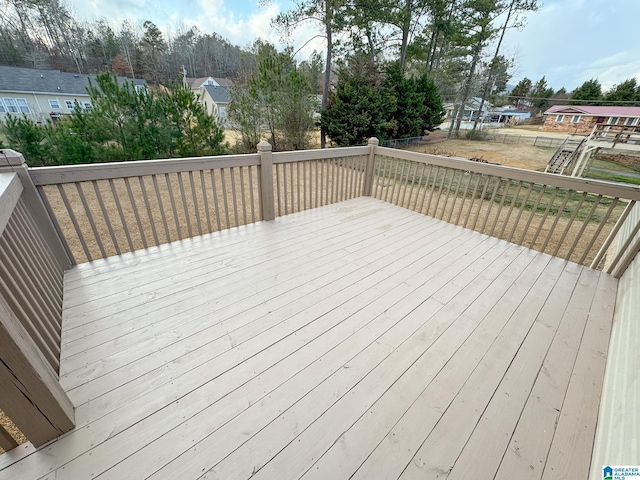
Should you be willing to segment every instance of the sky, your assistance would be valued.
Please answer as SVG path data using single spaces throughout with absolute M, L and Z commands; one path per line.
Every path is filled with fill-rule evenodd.
M 640 15 L 640 0 L 538 0 L 543 5 L 538 12 L 528 14 L 526 26 L 522 30 L 510 29 L 504 37 L 503 52 L 516 60 L 511 85 L 526 76 L 535 82 L 544 75 L 548 84 L 556 90 L 564 86 L 569 92 L 590 78 L 597 78 L 606 90 L 630 77 L 640 78 L 640 36 L 638 22 Z M 244 48 L 258 38 L 268 40 L 277 45 L 284 46 L 276 31 L 270 26 L 270 20 L 280 12 L 290 10 L 295 2 L 288 0 L 267 0 L 260 3 L 256 0 L 65 0 L 78 17 L 90 20 L 105 18 L 115 25 L 125 19 L 136 21 L 150 20 L 163 29 L 196 26 L 204 33 L 215 32 Z M 296 51 L 318 32 L 312 25 L 304 25 L 289 39 Z M 314 39 L 300 50 L 299 56 L 307 56 L 315 49 L 322 51 L 324 44 L 322 39 Z

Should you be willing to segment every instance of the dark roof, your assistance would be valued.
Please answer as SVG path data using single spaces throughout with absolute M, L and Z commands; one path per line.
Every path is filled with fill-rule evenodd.
M 0 66 L 0 91 L 51 93 L 79 95 L 87 95 L 87 88 L 89 85 L 89 79 L 95 80 L 96 74 L 76 74 L 54 70 L 34 69 L 18 67 Z M 146 81 L 137 79 L 133 81 L 138 85 L 145 85 Z M 121 84 L 128 78 L 119 76 L 117 81 Z
M 229 93 L 227 87 L 221 86 L 205 85 L 204 87 L 207 91 L 215 103 L 229 103 Z
M 562 113 L 569 114 L 583 114 L 595 116 L 613 116 L 636 117 L 640 117 L 640 107 L 624 106 L 598 106 L 576 105 L 555 105 L 544 112 L 545 115 L 550 114 Z

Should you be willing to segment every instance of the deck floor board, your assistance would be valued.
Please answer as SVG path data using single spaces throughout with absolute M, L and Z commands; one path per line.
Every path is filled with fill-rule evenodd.
M 0 479 L 243 479 L 399 479 L 587 478 L 600 396 L 617 282 L 607 275 L 370 198 L 361 197 L 345 202 L 82 265 L 66 273 L 61 380 L 76 408 L 77 428 L 37 450 L 27 443 L 0 457 Z

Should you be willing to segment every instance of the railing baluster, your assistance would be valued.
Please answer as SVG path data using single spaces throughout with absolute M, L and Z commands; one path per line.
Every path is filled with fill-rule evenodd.
M 436 168 L 433 181 L 429 195 L 429 199 L 426 208 L 426 215 L 433 216 L 431 217 L 435 218 L 435 211 L 433 215 L 431 215 L 430 211 L 430 209 L 433 198 L 433 195 L 435 191 L 437 183 L 438 183 L 438 178 L 440 174 L 441 168 L 437 166 L 436 167 Z M 445 174 L 446 176 L 446 169 L 444 169 Z
M 494 187 L 484 219 L 479 231 L 484 233 L 488 219 L 489 219 L 495 199 L 496 194 L 502 182 L 502 178 L 498 177 L 489 177 L 497 180 Z
M 464 171 L 457 171 L 457 177 L 458 179 L 456 183 L 456 187 L 453 198 L 453 202 L 447 218 L 447 223 L 450 223 L 453 214 L 455 210 L 455 206 L 457 201 L 460 186 L 462 182 L 462 179 L 464 175 Z
M 306 161 L 302 163 L 303 169 L 303 200 L 304 210 L 306 210 L 309 208 L 307 204 L 307 166 L 308 162 Z
M 123 228 L 127 241 L 129 247 L 129 251 L 133 251 L 135 250 L 130 234 L 127 222 L 125 218 L 123 210 L 120 202 L 118 193 L 117 193 L 113 179 L 108 180 L 110 188 Z
M 408 209 L 412 209 L 410 208 L 412 201 L 413 195 L 415 190 L 415 186 L 417 173 L 420 166 L 420 164 L 415 162 L 412 163 L 413 167 L 413 175 L 411 181 L 411 186 L 407 207 Z M 404 202 L 404 197 L 403 199 L 403 204 Z
M 536 214 L 538 208 L 541 200 L 546 190 L 546 185 L 542 185 L 539 193 L 533 206 L 527 222 L 523 231 L 524 232 L 521 236 L 518 242 L 518 245 L 522 245 L 526 234 L 529 230 L 532 220 Z
M 105 207 L 101 193 L 99 189 L 97 181 L 93 180 L 92 185 L 101 211 L 107 227 L 113 245 L 117 255 L 121 255 L 121 251 L 119 245 L 112 227 L 111 221 L 107 211 Z
M 557 256 L 561 246 L 565 240 L 566 236 L 570 230 L 573 223 L 578 214 L 587 195 L 587 192 L 583 192 L 578 202 L 576 208 L 575 206 L 571 217 L 561 236 L 560 240 L 557 243 L 556 247 L 554 251 L 553 256 Z
M 233 209 L 235 223 L 235 227 L 239 225 L 239 220 L 237 200 L 236 185 L 235 176 L 234 172 L 236 167 L 230 167 L 230 173 L 232 197 Z
M 453 181 L 456 175 L 457 171 L 452 169 L 452 174 L 451 178 L 447 187 L 447 196 L 445 197 L 445 201 L 440 218 L 443 219 L 445 214 L 448 201 L 451 195 L 451 191 L 453 183 Z
M 221 231 L 220 211 L 215 177 L 213 169 L 211 169 L 210 174 L 212 186 L 212 194 L 215 212 L 215 215 L 217 231 Z
M 401 160 L 395 160 L 395 167 L 393 177 L 393 186 L 390 193 L 390 198 L 389 203 L 393 203 L 393 199 L 395 192 L 397 181 L 397 175 L 400 162 L 403 162 L 403 166 L 404 164 L 405 163 Z M 387 191 L 387 194 L 389 194 L 389 191 Z M 384 201 L 387 201 L 386 197 Z
M 167 242 L 171 242 L 171 239 L 168 227 L 168 225 L 162 199 L 159 188 L 156 174 L 152 174 L 152 181 L 154 186 L 154 190 L 156 195 L 156 199 L 158 203 L 161 217 L 162 220 Z
M 515 221 L 513 228 L 509 237 L 508 241 L 511 242 L 514 234 L 515 234 L 517 226 L 520 220 L 522 213 L 528 202 L 531 192 L 533 188 L 533 183 L 530 182 L 525 197 L 524 201 L 522 202 Z
M 202 235 L 202 226 L 200 216 L 200 212 L 197 193 L 195 187 L 195 183 L 193 175 L 193 171 L 190 170 L 188 173 L 189 175 L 189 179 L 191 190 L 192 197 L 194 205 L 194 211 L 197 225 L 198 229 L 198 235 Z
M 277 204 L 278 216 L 282 216 L 281 203 L 280 171 L 281 164 L 275 164 L 276 183 L 277 199 Z
M 230 220 L 228 204 L 226 184 L 226 179 L 224 173 L 224 168 L 220 169 L 221 178 L 221 182 L 223 201 L 224 209 L 226 224 L 226 228 L 231 228 L 231 224 Z
M 619 201 L 618 197 L 611 200 L 611 202 L 609 207 L 605 215 L 601 220 L 589 243 L 580 259 L 578 263 L 583 264 L 601 232 L 611 215 L 614 209 L 617 205 Z M 592 264 L 590 268 L 595 268 Z
M 516 191 L 512 200 L 506 217 L 503 223 L 502 229 L 499 235 L 499 238 L 504 238 L 504 234 L 507 228 L 508 222 L 518 198 L 522 187 L 523 182 L 519 181 L 517 185 Z
M 312 169 L 315 169 L 315 204 L 315 208 L 319 207 L 319 183 L 318 164 L 318 160 L 314 160 L 313 163 Z
M 467 182 L 465 184 L 465 188 L 462 195 L 461 204 L 458 210 L 458 213 L 456 218 L 455 225 L 459 225 L 460 219 L 464 208 L 464 204 L 467 196 L 469 186 L 470 186 L 472 179 L 473 175 L 469 172 L 466 173 L 467 178 Z M 462 174 L 463 178 L 465 176 L 465 172 L 463 172 Z
M 479 219 L 487 189 L 492 177 L 492 176 L 488 175 L 487 177 L 486 175 L 486 182 L 485 180 L 480 200 L 478 210 L 474 218 L 474 221 L 472 227 L 470 228 L 474 231 L 477 224 L 478 219 Z M 472 201 L 475 202 L 475 198 Z M 473 207 L 473 202 L 472 204 Z
M 557 195 L 559 188 L 555 187 L 551 198 L 548 203 L 540 223 L 532 240 L 530 244 L 529 248 L 533 248 L 541 230 L 546 220 Z
M 300 177 L 300 162 L 296 162 L 296 171 L 297 191 L 297 212 L 301 211 L 300 205 L 301 207 L 300 201 L 301 197 L 300 192 L 300 184 L 301 186 Z
M 568 190 L 560 208 L 557 213 L 551 228 L 549 231 L 541 250 L 540 251 L 544 253 L 551 237 L 559 220 L 561 217 L 568 201 L 574 190 Z
M 331 195 L 330 200 L 331 198 L 331 203 L 336 203 L 337 201 L 338 172 L 337 160 L 333 158 L 330 162 L 332 169 L 332 180 Z
M 185 221 L 187 226 L 188 234 L 189 238 L 193 237 L 193 235 L 188 207 L 188 203 L 186 198 L 183 179 L 182 176 L 182 172 L 178 172 L 177 174 L 179 186 L 183 207 L 185 215 Z
M 569 261 L 578 243 L 585 231 L 587 226 L 593 217 L 597 208 L 599 205 L 604 195 L 598 195 L 593 203 L 593 205 L 588 214 L 586 218 L 583 220 L 582 225 L 575 237 L 574 241 L 571 246 L 568 253 L 564 258 Z
M 440 200 L 442 196 L 443 187 L 446 182 L 447 176 L 450 170 L 447 168 L 445 168 L 443 177 L 438 187 L 438 192 L 435 199 L 436 201 L 434 206 L 434 210 L 433 217 L 435 218 L 439 218 L 438 215 L 438 207 L 440 203 Z
M 245 167 L 240 166 L 240 177 L 241 195 L 241 199 L 243 215 L 243 224 L 246 225 L 247 223 L 247 213 L 245 197 L 244 175 L 243 168 Z
M 423 213 L 424 206 L 427 194 L 428 188 L 431 178 L 431 174 L 433 169 L 433 165 L 429 165 L 429 171 L 426 178 L 425 183 L 424 191 L 421 203 L 419 213 Z M 429 212 L 425 212 L 425 214 L 427 213 Z
M 73 225 L 86 257 L 89 262 L 93 261 L 93 257 L 92 257 L 85 240 L 80 227 L 74 213 L 66 194 L 64 188 L 62 184 L 57 184 L 57 188 L 69 215 L 71 221 Z
M 290 171 L 290 176 L 291 182 L 290 189 L 291 213 L 295 212 L 294 191 L 294 178 L 293 163 L 289 163 Z
M 142 176 L 139 176 L 138 178 L 146 209 L 153 236 L 154 237 L 155 245 L 159 245 L 160 244 L 157 233 L 155 225 L 155 221 L 153 217 L 152 212 L 148 198 L 145 185 Z
M 480 182 L 482 178 L 482 174 L 475 174 L 477 181 L 474 187 L 471 197 L 471 202 L 466 214 L 465 221 L 463 227 L 464 228 L 466 228 L 474 205 L 475 199 Z M 463 205 L 466 200 L 466 199 L 467 198 L 463 199 Z
M 205 184 L 205 176 L 203 170 L 199 170 L 200 181 L 204 207 L 207 224 L 207 228 L 208 228 L 207 232 L 212 232 L 212 226 L 210 216 L 209 204 L 208 199 L 208 191 Z M 162 206 L 161 209 L 162 212 Z
M 138 211 L 137 203 L 136 202 L 130 185 L 129 178 L 125 176 L 124 181 L 125 185 L 131 205 L 134 215 L 140 234 L 144 249 L 148 248 L 146 237 L 144 231 Z
M 378 175 L 378 179 L 375 185 L 375 193 L 374 198 L 382 199 L 383 192 L 385 179 L 386 177 L 387 157 L 376 156 L 377 163 L 382 164 L 384 161 L 384 165 L 382 167 L 382 176 Z M 380 196 L 378 196 L 378 187 L 380 187 Z
M 402 192 L 402 196 L 400 200 L 399 199 L 399 204 L 404 207 L 404 202 L 406 197 L 406 193 L 409 186 L 409 176 L 410 176 L 413 163 L 411 162 L 406 162 L 409 168 L 408 168 L 407 172 L 406 179 L 404 182 L 404 188 Z M 399 189 L 398 196 L 399 198 L 400 196 L 400 191 Z M 404 179 L 404 175 L 400 175 L 403 177 Z
M 262 186 L 262 177 L 261 164 L 256 167 L 256 172 L 257 196 L 256 200 L 258 204 L 258 216 L 259 220 L 263 220 L 264 216 L 262 206 L 263 197 Z M 272 168 L 272 182 L 273 180 L 273 170 L 277 170 Z M 273 194 L 273 186 L 271 189 L 271 194 Z M 273 207 L 274 211 L 275 211 L 275 205 Z M 271 210 L 271 205 L 268 209 Z M 276 213 L 274 212 L 274 217 Z
M 414 205 L 412 209 L 413 211 L 417 211 L 417 206 L 420 195 L 420 193 L 422 185 L 423 175 L 426 168 L 426 164 L 423 163 L 416 166 L 416 173 L 419 167 L 421 170 L 420 175 L 418 181 L 418 186 L 415 197 Z M 409 203 L 409 208 L 411 204 L 412 203 Z
M 84 210 L 91 229 L 103 259 L 107 257 L 106 252 L 102 243 L 101 239 L 92 215 L 91 210 L 88 204 L 82 187 L 79 181 L 74 183 L 74 184 Z
M 183 238 L 182 233 L 179 217 L 177 212 L 177 208 L 173 191 L 172 183 L 171 178 L 169 174 L 165 174 L 165 180 L 170 199 L 173 214 L 176 227 L 178 241 Z
M 249 165 L 249 182 L 250 200 L 251 210 L 250 208 L 252 222 L 256 222 L 255 209 L 254 200 L 254 196 L 253 173 L 253 167 Z
M 288 205 L 288 186 L 287 171 L 286 164 L 282 164 L 283 170 L 283 175 L 284 197 L 285 214 L 286 216 L 289 212 Z

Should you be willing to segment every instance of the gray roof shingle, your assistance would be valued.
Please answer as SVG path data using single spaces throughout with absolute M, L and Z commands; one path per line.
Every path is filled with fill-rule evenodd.
M 229 103 L 229 95 L 228 88 L 224 86 L 219 86 L 205 85 L 204 87 L 207 91 L 211 97 L 214 102 L 219 103 Z
M 87 89 L 90 77 L 95 84 L 95 74 L 77 74 L 53 70 L 33 69 L 20 67 L 0 66 L 0 91 L 25 92 L 50 93 L 80 95 L 87 95 Z M 144 85 L 147 83 L 143 80 L 133 80 L 138 85 Z M 128 78 L 119 76 L 117 81 L 121 84 Z

